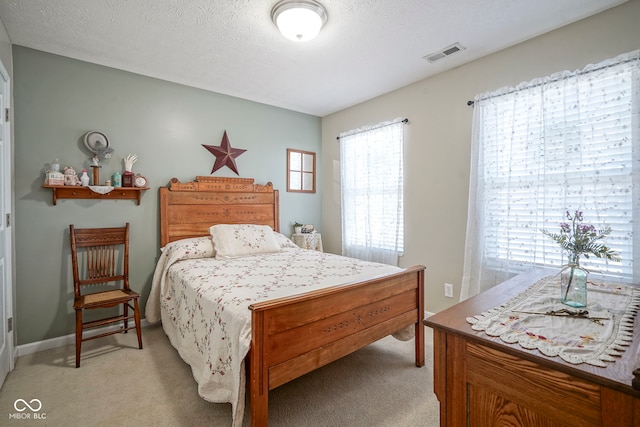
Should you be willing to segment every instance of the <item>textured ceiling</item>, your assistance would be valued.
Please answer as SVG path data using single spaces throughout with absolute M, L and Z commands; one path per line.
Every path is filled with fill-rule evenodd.
M 507 47 L 620 4 L 627 0 L 321 0 L 328 12 L 329 20 L 316 40 L 305 43 L 292 42 L 281 36 L 269 18 L 274 0 L 1 0 L 0 17 L 13 44 L 27 47 L 318 116 L 324 116 Z M 426 62 L 423 57 L 457 42 L 464 46 L 465 50 L 434 63 Z

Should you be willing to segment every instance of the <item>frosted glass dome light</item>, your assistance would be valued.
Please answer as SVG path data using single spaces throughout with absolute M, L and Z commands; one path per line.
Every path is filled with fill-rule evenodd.
M 327 20 L 327 14 L 325 8 L 319 3 L 313 0 L 304 0 L 300 1 L 290 0 L 283 0 L 275 5 L 271 13 L 272 20 L 285 38 L 299 42 L 309 41 L 316 37 Z

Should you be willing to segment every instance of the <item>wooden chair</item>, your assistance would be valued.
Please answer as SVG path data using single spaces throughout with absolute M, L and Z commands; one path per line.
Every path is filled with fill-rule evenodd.
M 140 295 L 130 289 L 128 264 L 129 254 L 129 222 L 124 227 L 114 228 L 94 228 L 76 229 L 70 224 L 70 234 L 74 289 L 74 308 L 76 315 L 76 368 L 80 366 L 81 348 L 82 342 L 136 329 L 139 348 L 142 349 L 142 344 L 139 307 L 138 300 Z M 113 307 L 123 305 L 123 314 L 83 322 L 83 311 Z M 117 322 L 124 322 L 121 328 L 85 338 L 82 334 L 84 330 L 108 325 Z M 91 287 L 103 289 L 90 293 L 84 291 Z M 134 318 L 135 326 L 129 327 L 128 320 Z M 109 290 L 104 290 L 104 286 L 109 286 Z M 133 315 L 128 314 L 131 307 Z

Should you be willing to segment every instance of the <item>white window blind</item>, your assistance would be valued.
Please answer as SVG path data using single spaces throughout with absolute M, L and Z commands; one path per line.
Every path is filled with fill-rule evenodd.
M 610 226 L 613 231 L 605 242 L 620 254 L 622 262 L 616 263 L 592 257 L 580 261 L 586 268 L 631 280 L 638 280 L 638 265 L 633 265 L 640 252 L 637 226 L 640 221 L 639 185 L 640 169 L 640 52 L 633 52 L 575 72 L 565 72 L 477 97 L 474 107 L 474 143 L 463 287 L 463 297 L 472 295 L 534 265 L 562 266 L 568 260 L 553 240 L 541 233 L 540 228 L 559 233 L 559 224 L 565 221 L 564 212 L 579 210 L 584 211 L 584 222 L 599 228 Z
M 347 256 L 394 265 L 398 265 L 398 256 L 402 254 L 404 242 L 403 237 L 403 120 L 396 120 L 340 134 L 340 145 L 342 211 L 342 253 Z

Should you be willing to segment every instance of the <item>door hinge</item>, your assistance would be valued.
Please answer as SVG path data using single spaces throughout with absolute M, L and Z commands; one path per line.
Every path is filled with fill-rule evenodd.
M 9 122 L 10 114 L 10 110 L 11 109 L 7 108 L 5 110 L 5 121 L 8 122 Z
M 7 331 L 8 333 L 12 332 L 13 326 L 13 318 L 8 318 L 7 327 L 8 330 Z
M 10 213 L 7 213 L 6 216 L 6 227 L 10 227 L 11 225 Z

